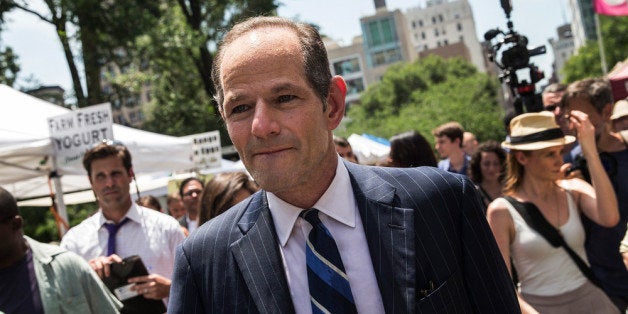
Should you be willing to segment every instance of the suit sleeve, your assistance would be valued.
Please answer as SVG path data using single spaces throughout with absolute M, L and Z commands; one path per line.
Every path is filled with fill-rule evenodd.
M 519 313 L 520 311 L 513 283 L 509 275 L 495 240 L 489 227 L 483 211 L 480 197 L 470 180 L 466 178 L 463 181 L 463 197 L 460 204 L 463 211 L 462 229 L 463 253 L 463 268 L 465 280 L 465 288 L 470 296 L 476 313 Z
M 179 245 L 176 250 L 175 257 L 175 263 L 170 292 L 168 308 L 168 313 L 202 313 L 204 312 L 201 294 L 194 280 L 194 275 L 189 261 L 189 257 L 186 253 L 183 245 Z

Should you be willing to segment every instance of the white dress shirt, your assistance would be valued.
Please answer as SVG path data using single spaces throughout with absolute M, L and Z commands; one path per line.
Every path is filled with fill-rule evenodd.
M 348 172 L 339 156 L 336 174 L 330 186 L 313 207 L 320 211 L 320 219 L 332 235 L 338 247 L 349 281 L 356 306 L 359 313 L 384 313 L 384 307 L 374 271 L 362 222 L 358 211 Z M 296 313 L 312 314 L 309 293 L 305 253 L 306 240 L 312 227 L 307 221 L 299 217 L 300 212 L 304 210 L 287 203 L 271 193 L 267 193 L 269 205 L 280 244 L 280 249 L 292 300 L 295 307 Z
M 116 254 L 123 258 L 133 255 L 139 255 L 150 274 L 154 273 L 171 279 L 174 265 L 176 246 L 184 241 L 185 237 L 178 222 L 170 216 L 148 208 L 142 207 L 133 203 L 126 215 L 130 221 L 121 226 L 116 235 Z M 114 223 L 105 219 L 100 209 L 97 213 L 86 219 L 78 225 L 70 229 L 62 239 L 60 246 L 79 255 L 88 261 L 99 256 L 106 256 L 109 234 L 107 229 L 103 226 L 105 222 Z

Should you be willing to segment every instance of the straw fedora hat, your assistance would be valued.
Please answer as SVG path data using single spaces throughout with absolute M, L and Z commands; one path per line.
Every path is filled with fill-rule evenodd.
M 575 136 L 565 135 L 556 123 L 554 116 L 551 112 L 543 111 L 544 112 L 522 114 L 516 117 L 511 121 L 510 126 L 511 131 L 510 138 L 506 141 L 502 142 L 502 147 L 509 149 L 520 150 L 537 150 L 572 143 L 575 141 Z
M 615 103 L 612 114 L 610 118 L 611 120 L 615 120 L 625 116 L 628 116 L 628 100 L 623 99 L 625 100 L 620 100 Z

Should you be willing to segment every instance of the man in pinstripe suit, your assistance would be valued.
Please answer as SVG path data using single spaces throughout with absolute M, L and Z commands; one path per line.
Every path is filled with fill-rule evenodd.
M 238 24 L 227 34 L 216 55 L 212 77 L 217 90 L 216 99 L 230 136 L 247 169 L 263 190 L 257 193 L 201 227 L 178 249 L 170 298 L 169 313 L 311 313 L 305 253 L 306 237 L 312 226 L 298 215 L 304 209 L 317 208 L 320 219 L 332 235 L 338 247 L 358 313 L 405 313 L 412 312 L 455 313 L 515 313 L 519 310 L 513 287 L 483 214 L 475 189 L 467 178 L 431 168 L 402 169 L 367 167 L 342 161 L 335 151 L 332 134 L 344 115 L 346 86 L 341 76 L 331 77 L 325 49 L 318 33 L 310 26 L 275 17 L 258 17 Z

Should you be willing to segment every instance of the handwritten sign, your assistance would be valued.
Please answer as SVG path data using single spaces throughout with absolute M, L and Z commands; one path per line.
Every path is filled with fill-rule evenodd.
M 113 121 L 111 107 L 108 103 L 83 108 L 63 115 L 48 118 L 49 131 L 52 141 L 54 147 L 58 170 L 62 173 L 77 167 L 82 167 L 80 164 L 85 151 L 105 139 L 113 139 Z
M 221 149 L 220 134 L 218 130 L 188 136 L 191 138 L 193 147 L 193 158 L 196 168 L 200 169 L 211 168 L 217 168 L 221 167 L 222 154 Z

